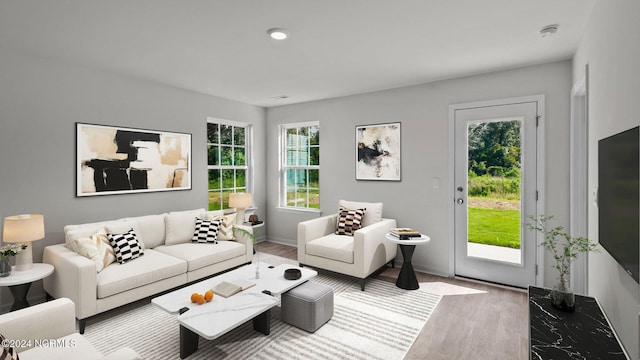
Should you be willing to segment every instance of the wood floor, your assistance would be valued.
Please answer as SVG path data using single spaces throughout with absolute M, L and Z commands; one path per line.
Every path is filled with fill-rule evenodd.
M 441 277 L 417 272 L 418 282 L 442 282 L 485 291 L 487 293 L 468 295 L 450 295 L 444 296 L 408 353 L 405 359 L 452 360 L 464 360 L 468 359 L 481 360 L 509 360 L 528 359 L 528 346 L 527 295 L 525 291 L 462 279 Z M 265 241 L 258 244 L 258 251 L 292 259 L 297 259 L 297 251 L 295 247 Z M 388 268 L 377 276 L 378 279 L 395 283 L 399 269 Z

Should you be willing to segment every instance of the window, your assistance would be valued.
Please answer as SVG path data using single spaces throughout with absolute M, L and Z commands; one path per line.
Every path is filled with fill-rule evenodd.
M 208 198 L 209 210 L 217 210 L 229 208 L 229 194 L 233 192 L 250 192 L 248 181 L 250 173 L 250 126 L 247 124 L 216 119 L 208 119 L 207 128 L 208 180 Z
M 318 209 L 320 192 L 319 185 L 319 176 L 320 166 L 319 162 L 320 142 L 319 122 L 312 123 L 283 125 L 281 136 L 282 141 L 281 162 L 282 173 L 281 206 L 291 208 Z

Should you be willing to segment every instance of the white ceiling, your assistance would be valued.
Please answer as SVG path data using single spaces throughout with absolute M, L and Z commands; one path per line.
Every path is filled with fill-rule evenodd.
M 595 0 L 223 0 L 0 0 L 0 51 L 5 48 L 120 73 L 208 94 L 266 107 L 336 97 L 572 58 Z M 282 43 L 266 37 L 266 29 L 280 26 L 290 31 L 290 38 Z M 548 24 L 560 24 L 556 37 L 539 38 L 537 30 Z M 282 95 L 290 97 L 283 100 L 272 99 Z

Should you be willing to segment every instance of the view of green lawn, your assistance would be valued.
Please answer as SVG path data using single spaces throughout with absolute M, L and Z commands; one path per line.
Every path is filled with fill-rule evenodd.
M 520 174 L 521 164 L 521 143 L 520 138 L 521 134 L 520 121 L 515 120 L 474 123 L 468 124 L 468 232 L 467 236 L 468 242 L 520 249 L 521 228 L 520 198 L 521 182 Z
M 468 242 L 500 246 L 518 249 L 520 248 L 520 210 L 507 210 L 480 208 L 468 207 Z

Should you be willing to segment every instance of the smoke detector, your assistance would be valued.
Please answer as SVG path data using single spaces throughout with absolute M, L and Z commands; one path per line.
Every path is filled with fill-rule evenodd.
M 541 37 L 548 37 L 552 36 L 557 32 L 559 27 L 557 24 L 552 24 L 554 25 L 548 25 L 541 28 L 538 32 Z

